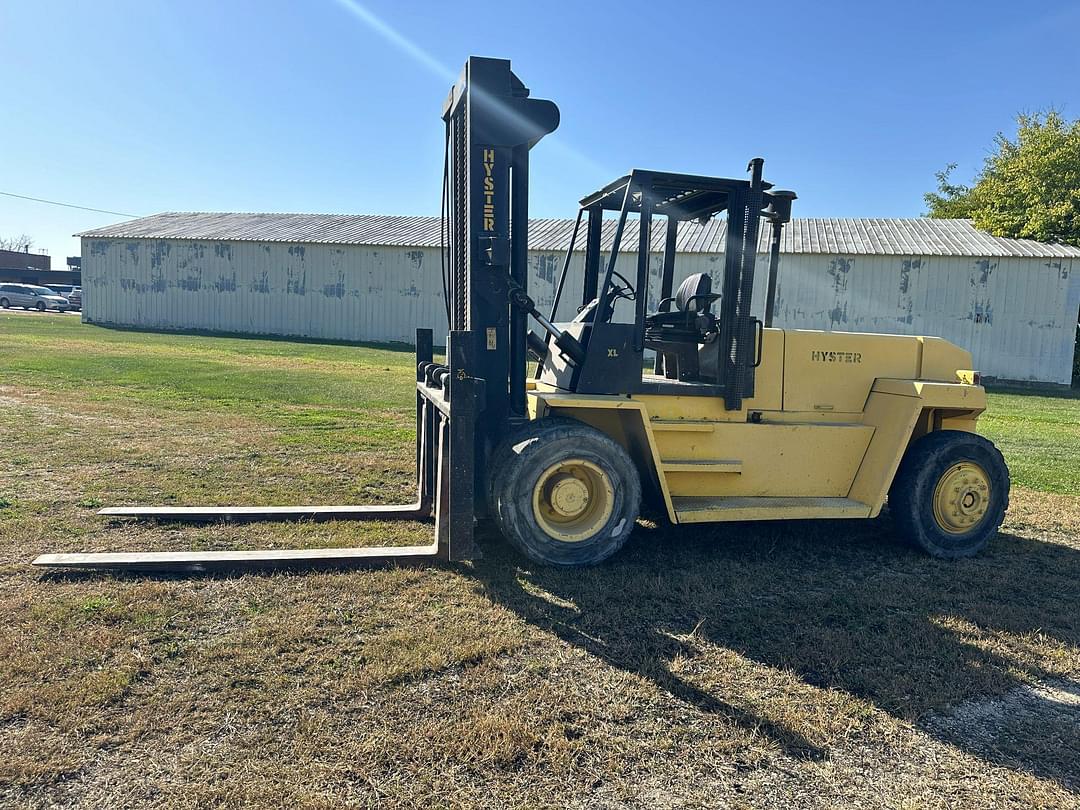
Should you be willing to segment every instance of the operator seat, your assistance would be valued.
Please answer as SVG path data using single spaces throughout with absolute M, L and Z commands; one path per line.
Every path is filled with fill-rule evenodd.
M 674 297 L 660 301 L 660 309 L 675 303 L 674 311 L 661 311 L 646 317 L 645 346 L 658 352 L 662 359 L 656 370 L 662 367 L 665 377 L 682 381 L 700 381 L 699 345 L 715 342 L 718 330 L 717 321 L 711 310 L 713 303 L 722 297 L 712 292 L 712 279 L 707 273 L 697 273 L 689 276 L 681 283 Z
M 677 310 L 687 312 L 699 312 L 708 313 L 713 302 L 721 298 L 720 294 L 713 294 L 711 290 L 712 284 L 711 276 L 705 273 L 697 273 L 689 276 L 681 283 L 675 295 L 674 300 Z

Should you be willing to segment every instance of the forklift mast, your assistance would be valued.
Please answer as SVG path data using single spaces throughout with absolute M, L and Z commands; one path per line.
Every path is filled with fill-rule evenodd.
M 445 103 L 442 117 L 446 125 L 446 162 L 443 207 L 446 242 L 443 248 L 449 324 L 451 332 L 465 333 L 458 340 L 468 340 L 473 363 L 466 373 L 486 381 L 482 405 L 485 416 L 478 438 L 488 449 L 504 435 L 511 419 L 525 419 L 526 333 L 527 309 L 512 303 L 527 296 L 529 149 L 559 125 L 559 111 L 554 102 L 529 98 L 529 90 L 511 70 L 509 60 L 470 57 Z

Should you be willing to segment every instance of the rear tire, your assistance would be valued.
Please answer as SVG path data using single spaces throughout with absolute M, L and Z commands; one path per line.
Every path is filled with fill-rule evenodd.
M 10 303 L 9 299 L 5 298 L 0 298 L 0 308 L 6 309 L 10 308 Z
M 999 450 L 987 439 L 977 434 L 961 431 L 941 430 L 925 435 L 911 444 L 902 460 L 889 492 L 889 509 L 902 533 L 931 556 L 953 559 L 973 556 L 981 551 L 1001 526 L 1008 505 L 1010 484 L 1008 468 Z
M 552 566 L 585 566 L 601 563 L 622 548 L 634 527 L 640 508 L 641 488 L 638 472 L 626 451 L 605 433 L 572 419 L 545 418 L 528 424 L 508 438 L 492 455 L 488 492 L 491 512 L 504 536 L 533 561 Z
M 37 311 L 41 312 L 45 312 L 47 308 L 45 304 L 42 302 L 37 302 L 36 307 Z

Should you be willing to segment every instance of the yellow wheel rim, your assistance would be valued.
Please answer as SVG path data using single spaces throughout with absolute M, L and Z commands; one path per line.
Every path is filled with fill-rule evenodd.
M 989 508 L 991 493 L 989 477 L 982 467 L 970 461 L 964 461 L 951 466 L 941 477 L 934 491 L 933 508 L 935 521 L 942 530 L 951 534 L 963 534 L 979 524 Z
M 583 459 L 567 459 L 547 468 L 538 479 L 533 491 L 533 508 L 535 517 L 542 530 L 552 538 L 566 542 L 579 542 L 594 536 L 608 521 L 614 509 L 614 491 L 609 478 L 599 466 Z

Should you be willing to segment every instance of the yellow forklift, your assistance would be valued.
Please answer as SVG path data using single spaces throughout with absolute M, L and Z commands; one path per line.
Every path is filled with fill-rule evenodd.
M 54 568 L 176 571 L 329 567 L 467 559 L 474 555 L 474 525 L 485 518 L 534 562 L 560 566 L 593 565 L 617 553 L 633 530 L 644 500 L 676 525 L 705 522 L 876 517 L 886 504 L 900 532 L 932 556 L 954 558 L 977 554 L 998 530 L 1008 504 L 1009 474 L 1000 452 L 976 430 L 987 400 L 969 352 L 940 338 L 779 329 L 771 325 L 781 238 L 795 195 L 763 180 L 763 160 L 751 160 L 746 177 L 731 179 L 636 169 L 583 199 L 549 314 L 540 313 L 527 289 L 529 149 L 559 125 L 557 106 L 532 97 L 505 60 L 471 57 L 445 103 L 446 158 L 443 201 L 445 289 L 449 324 L 446 363 L 434 363 L 432 330 L 417 330 L 417 501 L 401 506 L 124 507 L 101 510 L 103 514 L 170 521 L 388 519 L 432 520 L 435 534 L 430 545 L 414 547 L 42 555 L 34 564 Z M 721 277 L 692 274 L 674 289 L 678 224 L 726 216 L 726 246 Z M 581 306 L 569 323 L 555 320 L 575 257 L 583 255 Z M 768 225 L 768 290 L 762 319 L 753 314 L 752 299 L 758 244 Z M 659 289 L 649 290 L 654 228 L 664 228 Z M 603 245 L 604 219 L 615 221 L 611 245 Z M 619 255 L 627 244 L 635 257 L 617 270 Z

